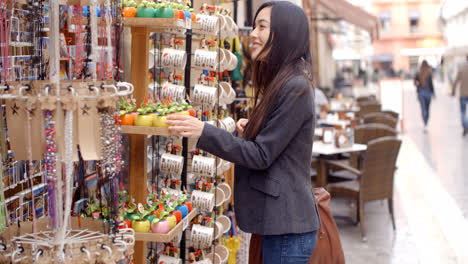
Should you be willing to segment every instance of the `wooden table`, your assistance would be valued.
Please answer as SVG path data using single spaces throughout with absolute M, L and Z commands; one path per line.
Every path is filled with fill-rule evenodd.
M 344 148 L 338 148 L 333 144 L 325 144 L 321 141 L 314 141 L 313 146 L 313 154 L 318 154 L 319 165 L 317 169 L 317 179 L 316 183 L 317 187 L 325 187 L 327 183 L 327 173 L 326 169 L 325 162 L 328 156 L 338 154 L 348 153 L 355 152 L 359 152 L 367 150 L 367 145 L 361 144 L 354 144 L 350 147 Z

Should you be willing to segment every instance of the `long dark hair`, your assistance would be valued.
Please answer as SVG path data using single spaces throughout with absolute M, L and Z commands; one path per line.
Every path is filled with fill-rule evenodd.
M 426 60 L 423 60 L 423 61 L 420 68 L 418 76 L 418 81 L 420 85 L 421 88 L 424 87 L 426 82 L 428 78 L 432 73 L 432 68 L 431 68 Z
M 275 101 L 280 93 L 282 86 L 291 78 L 298 75 L 303 75 L 312 83 L 312 77 L 308 19 L 301 8 L 287 1 L 272 1 L 263 3 L 257 11 L 254 20 L 255 21 L 260 11 L 267 7 L 271 7 L 270 30 L 269 39 L 253 63 L 253 69 L 252 80 L 255 91 L 255 106 L 244 133 L 244 138 L 253 140 L 262 128 Z M 298 96 L 306 91 L 304 89 Z

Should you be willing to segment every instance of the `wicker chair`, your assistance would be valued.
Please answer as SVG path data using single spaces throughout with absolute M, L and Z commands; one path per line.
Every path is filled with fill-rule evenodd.
M 387 199 L 393 227 L 393 229 L 396 229 L 393 211 L 393 189 L 394 173 L 396 169 L 396 162 L 401 143 L 401 141 L 394 137 L 382 137 L 369 142 L 367 151 L 363 161 L 362 169 L 358 170 L 335 161 L 327 161 L 327 164 L 338 166 L 353 173 L 358 176 L 358 180 L 327 184 L 327 189 L 332 195 L 341 196 L 345 196 L 356 200 L 358 205 L 357 210 L 357 220 L 360 224 L 362 239 L 366 241 L 366 234 L 364 216 L 364 202 L 378 200 Z
M 371 95 L 372 96 L 359 96 L 356 100 L 358 104 L 369 102 L 375 102 L 376 100 L 375 96 Z
M 399 114 L 395 112 L 390 110 L 385 110 L 387 111 L 383 111 L 381 112 L 389 115 L 396 119 L 400 118 L 399 117 Z
M 376 113 L 371 113 L 367 114 L 362 117 L 363 119 L 364 124 L 368 124 L 373 123 L 383 124 L 395 129 L 398 123 L 398 119 L 395 118 L 387 114 L 380 112 Z
M 388 126 L 383 124 L 364 124 L 354 127 L 354 142 L 360 144 L 365 144 L 367 145 L 369 141 L 382 137 L 391 136 L 395 137 L 397 135 L 397 131 Z M 359 169 L 362 162 L 363 156 L 364 153 L 358 153 L 354 152 L 349 154 L 349 160 L 341 160 L 339 161 L 354 168 Z M 329 174 L 333 179 L 346 180 L 353 180 L 357 179 L 355 175 L 345 170 L 337 170 Z
M 375 102 L 367 102 L 359 104 L 360 109 L 358 113 L 358 117 L 362 118 L 366 115 L 370 113 L 380 112 L 381 110 L 381 106 L 379 103 Z

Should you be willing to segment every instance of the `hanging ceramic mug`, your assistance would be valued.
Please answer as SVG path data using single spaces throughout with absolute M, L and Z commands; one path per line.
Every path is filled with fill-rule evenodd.
M 198 14 L 197 16 L 196 14 L 196 19 L 199 23 L 200 24 L 202 33 L 213 36 L 217 36 L 218 35 L 219 25 L 220 22 L 218 17 L 215 16 L 211 16 L 203 14 Z
M 220 184 L 219 183 L 217 187 L 221 189 L 222 190 L 223 190 L 225 197 L 225 202 L 229 200 L 232 194 L 232 191 L 230 185 L 225 182 L 224 182 Z
M 221 223 L 217 221 L 216 220 L 214 227 L 214 234 L 215 240 L 220 238 L 223 234 L 224 228 L 222 224 L 223 223 Z
M 216 207 L 222 206 L 226 199 L 225 200 L 225 195 L 223 190 L 219 188 L 216 188 L 215 191 L 215 203 Z
M 212 193 L 204 192 L 196 190 L 195 189 L 192 193 L 191 197 L 192 205 L 194 208 L 198 208 L 199 210 L 211 212 L 213 210 L 215 201 L 215 195 Z
M 236 94 L 234 90 L 231 85 L 227 82 L 220 82 L 219 85 L 220 100 L 220 104 L 229 104 L 233 103 L 236 97 Z
M 223 15 L 219 14 L 214 15 L 219 19 L 219 35 L 221 39 L 226 39 L 228 36 L 230 30 L 230 26 Z
M 185 68 L 186 60 L 186 52 L 182 50 L 178 50 L 169 48 L 165 48 L 162 52 L 162 56 L 161 58 L 163 67 L 168 67 L 180 69 L 184 69 Z
M 232 71 L 237 67 L 238 60 L 234 53 L 228 50 L 224 50 L 224 51 L 226 58 L 225 70 Z
M 159 63 L 159 58 L 160 54 L 158 49 L 153 49 L 149 51 L 148 62 L 148 68 L 150 69 L 154 67 L 156 61 L 156 65 L 160 64 Z
M 193 61 L 193 65 L 195 68 L 216 71 L 218 70 L 218 64 L 220 60 L 219 56 L 221 55 L 219 53 L 215 51 L 211 51 L 203 49 L 198 49 L 196 50 L 195 51 Z
M 194 88 L 193 92 L 191 95 L 191 100 L 193 105 L 200 105 L 211 110 L 214 106 L 216 102 L 218 94 L 217 93 L 217 89 L 213 87 L 206 86 L 200 85 L 195 85 Z
M 216 166 L 215 165 L 215 160 L 214 158 L 199 156 L 197 155 L 192 158 L 192 172 L 201 176 L 205 176 L 212 177 L 214 176 Z
M 214 228 L 208 227 L 203 226 L 198 224 L 194 224 L 192 227 L 191 236 L 191 240 L 192 244 L 195 248 L 199 248 L 201 249 L 211 247 L 212 242 L 213 240 Z
M 234 21 L 232 17 L 228 16 L 225 17 L 226 22 L 230 25 L 230 29 L 228 35 L 228 39 L 232 39 L 236 38 L 236 37 L 239 33 L 239 29 L 237 25 Z
M 214 253 L 214 263 L 212 264 L 221 264 L 221 257 L 216 253 Z M 213 253 L 211 253 L 207 255 L 206 258 L 212 260 L 213 260 Z
M 162 98 L 166 98 L 168 97 L 172 99 L 174 99 L 178 101 L 181 101 L 185 99 L 185 86 L 177 85 L 166 82 L 161 89 L 161 96 Z
M 222 233 L 223 232 L 224 233 L 228 232 L 231 228 L 231 221 L 228 216 L 223 215 L 221 215 L 217 217 L 217 222 L 218 222 L 222 225 L 223 229 Z
M 224 171 L 226 171 L 230 169 L 232 165 L 232 163 L 227 161 L 224 161 L 223 167 Z
M 158 264 L 182 264 L 182 260 L 178 258 L 170 257 L 171 256 L 160 255 L 158 259 Z
M 211 259 L 205 259 L 203 260 L 198 261 L 196 262 L 191 263 L 193 264 L 213 264 L 213 263 Z
M 230 117 L 227 117 L 221 120 L 221 122 L 225 125 L 226 129 L 229 133 L 234 133 L 234 132 L 236 129 L 236 124 L 234 120 Z
M 159 167 L 162 172 L 164 172 L 172 174 L 178 177 L 181 175 L 183 167 L 183 156 L 179 156 L 167 153 L 164 153 L 161 157 Z
M 219 244 L 215 246 L 215 253 L 219 255 L 221 260 L 221 264 L 227 264 L 228 262 L 229 255 L 229 251 L 227 247 L 224 246 Z

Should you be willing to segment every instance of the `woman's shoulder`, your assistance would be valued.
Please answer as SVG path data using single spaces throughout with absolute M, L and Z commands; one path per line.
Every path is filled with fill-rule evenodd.
M 295 75 L 287 80 L 284 84 L 282 89 L 286 92 L 294 92 L 305 93 L 312 92 L 312 86 L 309 80 L 303 75 Z

